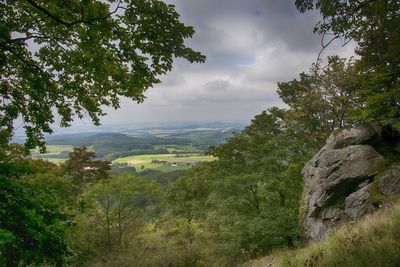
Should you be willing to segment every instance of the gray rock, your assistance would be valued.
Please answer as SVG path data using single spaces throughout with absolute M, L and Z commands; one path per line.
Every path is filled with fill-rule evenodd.
M 373 184 L 368 184 L 357 191 L 349 195 L 345 200 L 345 213 L 354 221 L 363 216 L 374 211 L 374 208 L 370 200 L 371 191 Z
M 368 202 L 370 184 L 377 173 L 378 168 L 385 160 L 374 148 L 369 145 L 353 145 L 338 149 L 333 148 L 340 142 L 328 139 L 329 143 L 323 148 L 308 162 L 303 170 L 304 182 L 304 188 L 302 201 L 302 205 L 307 207 L 307 212 L 303 215 L 302 222 L 303 233 L 306 241 L 317 241 L 322 239 L 327 233 L 341 222 L 345 220 L 352 220 L 356 219 L 370 211 L 371 206 Z M 352 140 L 360 140 L 367 141 L 367 139 L 356 138 Z M 375 138 L 373 134 L 370 138 Z
M 373 212 L 375 208 L 372 204 L 371 194 L 376 182 L 382 194 L 389 196 L 400 194 L 400 164 L 384 167 L 387 162 L 376 150 L 382 151 L 390 159 L 395 154 L 400 152 L 400 130 L 389 127 L 376 126 L 359 126 L 355 128 L 334 133 L 327 139 L 327 143 L 306 165 L 303 170 L 304 186 L 301 207 L 304 212 L 301 216 L 301 225 L 305 242 L 322 240 L 333 229 L 340 224 L 347 221 L 355 221 L 367 214 Z
M 400 193 L 400 165 L 392 165 L 384 171 L 381 175 L 379 179 L 379 189 L 381 193 L 388 196 L 392 196 Z
M 376 126 L 374 127 L 372 126 L 361 125 L 351 129 L 346 129 L 339 132 L 333 132 L 327 140 L 327 147 L 333 149 L 337 149 L 342 148 L 353 145 L 367 144 L 374 145 L 381 143 L 381 135 L 382 127 Z
M 376 174 L 376 170 L 379 165 L 383 163 L 384 158 L 380 155 L 369 145 L 358 145 L 348 147 L 341 149 L 326 149 L 311 160 L 304 168 L 303 173 L 305 179 L 304 198 L 309 204 L 309 210 L 313 211 L 325 206 L 333 204 L 339 198 L 344 198 L 355 190 L 359 184 L 370 179 Z

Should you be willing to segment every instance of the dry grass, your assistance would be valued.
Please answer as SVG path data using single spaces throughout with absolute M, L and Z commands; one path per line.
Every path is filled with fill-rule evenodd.
M 246 267 L 285 267 L 289 266 L 328 267 L 334 266 L 341 267 L 391 267 L 400 266 L 400 201 L 388 207 L 383 209 L 372 215 L 367 216 L 354 225 L 345 225 L 323 241 L 313 244 L 302 249 L 281 251 L 277 251 L 267 257 L 249 262 L 244 265 Z

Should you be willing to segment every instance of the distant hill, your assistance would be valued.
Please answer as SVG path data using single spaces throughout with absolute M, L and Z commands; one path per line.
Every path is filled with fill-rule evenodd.
M 168 154 L 173 151 L 176 153 L 197 153 L 204 154 L 210 146 L 221 144 L 235 132 L 240 131 L 240 129 L 228 128 L 179 128 L 143 130 L 132 130 L 128 134 L 116 133 L 112 132 L 108 133 L 95 133 L 91 132 L 85 133 L 63 134 L 48 136 L 46 139 L 48 145 L 59 146 L 84 146 L 89 147 L 96 152 L 97 157 L 109 160 L 135 155 L 158 154 Z M 63 158 L 68 155 L 68 151 L 63 151 L 59 154 L 48 155 L 49 158 Z M 178 148 L 183 146 L 184 149 Z

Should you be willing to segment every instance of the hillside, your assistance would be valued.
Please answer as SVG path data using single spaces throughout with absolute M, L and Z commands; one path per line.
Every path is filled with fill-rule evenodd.
M 400 202 L 398 201 L 393 204 L 371 215 L 368 215 L 358 222 L 354 224 L 348 224 L 344 225 L 326 239 L 311 245 L 302 249 L 279 251 L 268 257 L 249 262 L 242 266 L 247 267 L 269 266 L 274 267 L 299 266 L 330 267 L 330 266 L 355 267 L 360 266 L 367 267 L 386 266 L 384 267 L 397 266 L 400 261 Z
M 168 154 L 173 150 L 178 153 L 197 153 L 204 154 L 210 146 L 221 144 L 235 132 L 241 130 L 233 128 L 197 128 L 199 129 L 186 128 L 182 128 L 156 129 L 132 130 L 129 134 L 113 133 L 92 133 L 72 134 L 58 135 L 46 137 L 47 143 L 51 151 L 54 146 L 82 146 L 91 147 L 96 153 L 97 157 L 109 160 L 135 155 L 154 154 Z M 50 158 L 67 158 L 68 152 L 61 155 L 44 155 L 41 157 Z

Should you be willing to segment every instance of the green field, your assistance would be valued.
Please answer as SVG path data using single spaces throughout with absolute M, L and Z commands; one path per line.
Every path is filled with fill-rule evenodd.
M 39 158 L 50 161 L 51 162 L 59 164 L 65 162 L 63 161 L 67 160 L 67 156 L 63 156 L 57 157 L 58 156 L 62 153 L 67 151 L 68 152 L 69 152 L 73 150 L 74 146 L 70 145 L 47 145 L 46 148 L 46 153 L 40 154 L 39 151 L 35 150 L 31 152 L 33 157 L 35 158 Z M 93 147 L 88 147 L 88 149 L 93 151 Z
M 176 170 L 186 170 L 202 162 L 207 162 L 212 161 L 216 158 L 199 154 L 199 150 L 193 146 L 187 145 L 161 145 L 153 147 L 156 149 L 166 149 L 172 154 L 154 154 L 136 155 L 115 159 L 117 160 L 112 161 L 113 164 L 124 163 L 128 164 L 130 166 L 134 166 L 138 172 L 145 170 L 152 169 L 162 171 L 164 172 Z M 37 151 L 33 151 L 33 156 L 39 158 L 58 164 L 65 162 L 66 158 L 58 158 L 54 157 L 65 151 L 73 151 L 73 145 L 47 145 L 47 153 L 41 154 Z M 90 146 L 89 149 L 94 150 Z
M 42 154 L 40 154 L 43 158 L 47 156 L 45 155 L 59 155 L 61 152 L 66 151 L 71 151 L 73 150 L 73 146 L 69 145 L 47 145 L 46 148 L 46 153 Z M 32 150 L 32 154 L 37 155 L 39 154 L 39 151 L 35 151 L 37 150 L 33 151 Z
M 59 154 L 64 151 L 72 151 L 74 147 L 75 146 L 69 145 L 46 145 L 47 151 L 48 152 L 43 155 L 50 154 Z M 93 151 L 93 147 L 89 146 L 88 149 L 88 150 Z
M 174 154 L 154 154 L 150 155 L 138 155 L 115 159 L 112 163 L 125 163 L 131 166 L 134 166 L 138 172 L 148 169 L 153 169 L 163 171 L 181 170 L 188 169 L 201 162 L 206 162 L 213 161 L 215 158 L 208 156 L 201 155 L 197 154 L 186 154 L 185 156 Z M 154 162 L 156 161 L 163 161 L 161 162 Z
M 60 158 L 43 158 L 41 159 L 46 160 L 53 163 L 59 164 L 63 163 L 68 159 Z
M 202 151 L 190 145 L 159 145 L 154 147 L 156 149 L 167 149 L 169 153 L 199 153 Z

